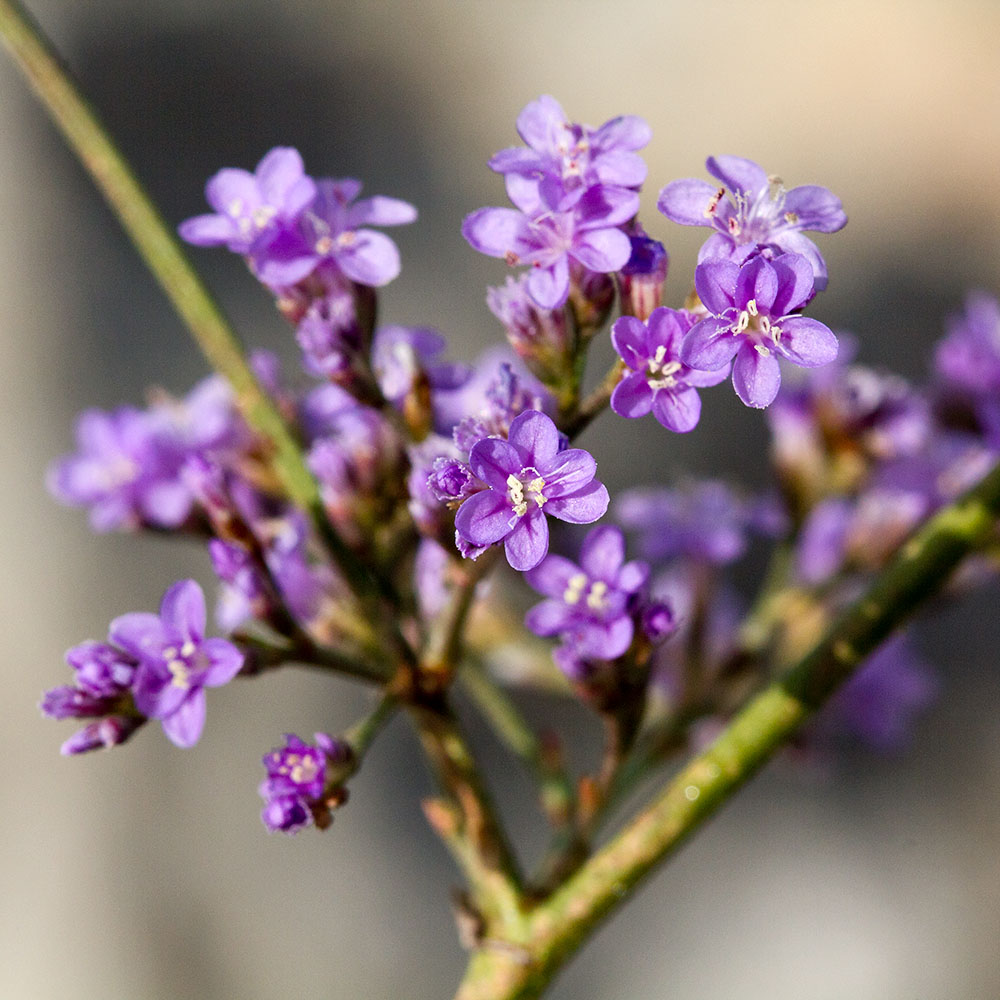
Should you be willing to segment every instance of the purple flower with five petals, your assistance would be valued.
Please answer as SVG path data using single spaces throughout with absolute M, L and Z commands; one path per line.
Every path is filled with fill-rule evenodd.
M 588 187 L 595 185 L 627 189 L 639 188 L 646 178 L 646 164 L 635 151 L 648 144 L 652 132 L 644 120 L 635 116 L 619 116 L 596 128 L 569 122 L 560 104 L 552 96 L 545 95 L 523 108 L 517 120 L 517 131 L 529 148 L 513 147 L 498 152 L 489 162 L 491 169 L 504 175 L 509 198 L 524 212 L 534 214 L 545 204 L 567 209 Z
M 253 174 L 241 169 L 226 168 L 216 173 L 207 183 L 205 191 L 207 201 L 216 212 L 187 219 L 179 228 L 180 236 L 189 243 L 200 246 L 226 245 L 231 251 L 242 254 L 251 254 L 276 236 L 282 228 L 292 225 L 317 194 L 315 182 L 305 174 L 302 158 L 294 148 L 279 147 L 273 149 L 262 158 Z
M 645 586 L 650 568 L 642 561 L 625 562 L 625 544 L 623 532 L 613 525 L 594 528 L 587 536 L 581 549 L 579 565 L 559 555 L 549 555 L 536 567 L 526 574 L 527 583 L 548 598 L 528 611 L 525 620 L 526 627 L 538 636 L 568 635 L 578 656 L 587 659 L 614 659 L 624 654 L 631 644 L 634 634 L 633 597 Z
M 613 412 L 627 418 L 639 418 L 651 412 L 664 427 L 679 433 L 688 432 L 697 425 L 700 416 L 701 402 L 695 388 L 717 385 L 729 375 L 729 365 L 713 371 L 700 371 L 691 368 L 679 361 L 683 339 L 695 322 L 696 316 L 689 312 L 660 307 L 654 310 L 645 324 L 634 316 L 624 316 L 617 320 L 612 329 L 612 342 L 617 352 L 630 370 L 615 388 L 609 401 Z
M 489 487 L 467 499 L 456 513 L 456 533 L 473 547 L 486 547 L 504 540 L 508 562 L 516 570 L 525 571 L 537 566 L 546 555 L 548 548 L 547 514 L 571 523 L 593 523 L 606 512 L 610 497 L 603 484 L 595 480 L 596 462 L 589 453 L 581 449 L 560 449 L 560 435 L 552 420 L 538 410 L 527 410 L 511 422 L 508 439 L 486 438 L 474 444 L 469 457 L 470 470 Z
M 315 747 L 303 741 L 294 734 L 285 734 L 286 745 L 272 751 L 262 758 L 268 777 L 260 784 L 259 793 L 266 803 L 260 815 L 268 831 L 293 833 L 315 822 L 321 828 L 330 824 L 329 805 L 323 801 L 328 765 L 344 764 L 350 757 L 350 746 L 324 733 L 315 733 Z
M 541 309 L 554 309 L 563 305 L 568 297 L 570 285 L 570 257 L 592 272 L 609 273 L 621 269 L 631 257 L 631 241 L 619 227 L 635 215 L 639 206 L 638 194 L 623 189 L 593 187 L 588 189 L 569 210 L 544 210 L 532 216 L 509 208 L 483 208 L 467 216 L 462 225 L 463 236 L 479 252 L 506 260 L 511 266 L 528 265 L 532 266 L 527 287 L 533 300 Z
M 361 181 L 349 178 L 339 180 L 323 179 L 316 182 L 316 196 L 301 214 L 297 227 L 285 230 L 253 256 L 254 273 L 268 286 L 277 288 L 295 285 L 323 264 L 331 264 L 350 280 L 361 285 L 378 287 L 386 284 L 398 275 L 400 268 L 399 252 L 392 239 L 366 226 L 394 226 L 413 222 L 417 216 L 416 208 L 402 200 L 380 196 L 355 201 L 362 188 Z
M 139 612 L 123 615 L 112 621 L 109 631 L 110 640 L 138 662 L 133 687 L 136 709 L 148 717 L 160 720 L 165 733 L 176 746 L 187 748 L 196 744 L 203 728 L 206 708 L 204 688 L 222 685 L 233 679 L 243 665 L 244 655 L 235 645 L 221 638 L 204 638 L 206 615 L 204 595 L 199 585 L 193 580 L 182 580 L 169 587 L 162 600 L 159 615 Z
M 734 259 L 738 264 L 759 250 L 767 250 L 769 254 L 800 253 L 808 260 L 813 271 L 816 290 L 823 290 L 827 283 L 826 265 L 815 244 L 803 234 L 803 230 L 831 233 L 840 230 L 848 221 L 840 200 L 825 187 L 806 185 L 786 190 L 779 178 L 767 175 L 760 166 L 749 160 L 732 156 L 717 156 L 706 160 L 707 171 L 723 185 L 715 187 L 707 181 L 692 179 L 674 181 L 661 190 L 657 204 L 658 209 L 671 220 L 684 225 L 711 226 L 717 230 L 701 248 L 699 262 L 717 258 Z
M 708 260 L 697 267 L 694 280 L 698 294 L 710 316 L 692 327 L 681 349 L 681 360 L 690 367 L 711 372 L 723 368 L 735 357 L 732 382 L 739 398 L 748 406 L 762 409 L 772 402 L 781 383 L 779 357 L 805 368 L 819 367 L 836 359 L 839 342 L 829 328 L 817 321 L 794 313 L 812 297 L 814 282 L 810 261 L 798 254 L 783 254 L 769 261 L 758 254 L 741 265 L 729 260 Z

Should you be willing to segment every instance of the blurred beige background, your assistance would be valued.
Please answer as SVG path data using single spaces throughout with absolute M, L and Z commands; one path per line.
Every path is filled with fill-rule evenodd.
M 670 294 L 684 295 L 703 234 L 672 225 L 654 211 L 657 190 L 675 177 L 700 176 L 709 153 L 751 156 L 790 183 L 823 183 L 842 197 L 851 220 L 845 233 L 821 240 L 832 278 L 813 315 L 859 333 L 862 359 L 920 378 L 942 319 L 973 286 L 1000 292 L 1000 5 L 990 2 L 696 3 L 659 2 L 405 3 L 37 0 L 33 5 L 172 222 L 203 211 L 202 183 L 220 165 L 251 167 L 274 144 L 298 145 L 312 174 L 363 177 L 367 189 L 418 203 L 421 222 L 398 232 L 405 270 L 384 297 L 384 321 L 439 325 L 464 359 L 501 334 L 482 302 L 486 284 L 503 281 L 504 266 L 470 251 L 458 231 L 469 210 L 503 202 L 502 181 L 484 166 L 491 153 L 515 142 L 515 114 L 541 92 L 556 95 L 572 118 L 596 125 L 621 112 L 645 116 L 654 129 L 643 222 L 672 252 Z M 67 680 L 62 652 L 126 610 L 153 609 L 170 581 L 191 573 L 211 583 L 203 553 L 161 540 L 91 536 L 81 512 L 59 509 L 42 488 L 45 464 L 71 446 L 71 418 L 83 406 L 137 402 L 152 381 L 180 393 L 206 369 L 4 54 L 0 58 L 0 470 L 2 669 L 3 830 L 0 857 L 0 996 L 20 1000 L 449 997 L 463 965 L 448 911 L 449 861 L 423 825 L 417 802 L 429 787 L 405 724 L 394 724 L 352 786 L 352 801 L 325 836 L 268 837 L 258 820 L 259 757 L 287 731 L 341 730 L 365 707 L 358 689 L 292 673 L 211 692 L 206 736 L 194 751 L 176 751 L 152 726 L 123 749 L 66 761 L 57 751 L 70 729 L 38 718 L 39 692 Z M 946 678 L 940 705 L 919 727 L 912 753 L 897 761 L 857 753 L 822 783 L 773 768 L 654 881 L 557 982 L 555 999 L 978 1000 L 1000 995 L 1000 774 L 996 589 L 923 630 L 924 649 Z M 612 489 L 623 486 L 637 455 L 665 481 L 680 467 L 762 481 L 763 422 L 720 390 L 708 396 L 699 432 L 681 439 L 644 422 L 606 421 L 587 438 Z M 296 356 L 288 333 L 236 259 L 200 251 L 195 259 L 249 340 Z M 529 844 L 539 832 L 519 776 L 500 758 L 493 777 Z

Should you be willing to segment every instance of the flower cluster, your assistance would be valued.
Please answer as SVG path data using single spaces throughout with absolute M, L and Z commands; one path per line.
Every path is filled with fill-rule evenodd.
M 52 718 L 97 718 L 63 745 L 63 753 L 70 754 L 120 744 L 147 719 L 159 720 L 167 737 L 178 747 L 191 747 L 198 741 L 204 725 L 206 709 L 205 687 L 221 686 L 234 678 L 243 665 L 244 655 L 233 643 L 221 638 L 205 638 L 206 611 L 203 591 L 193 580 L 182 580 L 170 587 L 163 596 L 159 615 L 133 612 L 114 619 L 109 626 L 109 643 L 86 642 L 68 651 L 66 660 L 75 671 L 75 685 L 50 690 L 42 701 L 42 712 Z
M 340 804 L 345 796 L 341 788 L 327 789 L 327 770 L 349 761 L 351 752 L 347 744 L 324 733 L 315 733 L 315 745 L 309 745 L 293 734 L 286 734 L 284 746 L 273 750 L 262 758 L 268 777 L 260 784 L 259 793 L 266 802 L 260 817 L 268 830 L 294 833 L 313 823 L 322 830 L 331 824 L 330 810 Z
M 245 423 L 227 383 L 213 376 L 180 401 L 159 392 L 148 407 L 86 412 L 77 423 L 78 450 L 50 468 L 49 489 L 65 503 L 88 508 L 94 529 L 171 531 L 204 541 L 220 586 L 216 618 L 230 638 L 206 638 L 206 604 L 200 586 L 185 579 L 167 589 L 158 615 L 133 612 L 112 621 L 107 642 L 84 642 L 67 653 L 74 682 L 46 693 L 41 708 L 48 717 L 89 720 L 63 747 L 65 754 L 117 745 L 152 718 L 178 747 L 195 744 L 205 724 L 205 689 L 295 661 L 345 673 L 385 689 L 387 701 L 419 699 L 421 712 L 447 702 L 451 680 L 475 637 L 462 636 L 472 606 L 485 595 L 492 548 L 543 598 L 524 618 L 527 631 L 554 642 L 553 661 L 606 724 L 609 768 L 621 764 L 646 726 L 646 746 L 675 750 L 728 719 L 746 696 L 810 648 L 871 572 L 882 566 L 916 523 L 976 478 L 1000 448 L 1000 305 L 984 295 L 973 297 L 940 346 L 935 377 L 927 391 L 851 362 L 851 342 L 802 312 L 828 281 L 825 261 L 804 231 L 835 232 L 847 222 L 838 198 L 820 186 L 785 188 L 748 159 L 711 157 L 706 167 L 718 184 L 686 179 L 663 187 L 657 206 L 673 222 L 710 227 L 682 309 L 663 304 L 668 251 L 637 219 L 649 128 L 639 117 L 618 117 L 597 128 L 571 123 L 553 97 L 530 102 L 516 122 L 524 146 L 502 150 L 490 160 L 515 208 L 483 208 L 468 215 L 461 230 L 473 248 L 529 270 L 488 291 L 487 303 L 511 343 L 470 363 L 449 360 L 445 336 L 425 325 L 377 324 L 377 290 L 398 275 L 400 253 L 378 228 L 412 222 L 417 211 L 397 198 L 361 198 L 359 181 L 311 178 L 294 148 L 266 153 L 254 171 L 223 169 L 209 180 L 205 194 L 213 211 L 180 224 L 188 243 L 230 248 L 271 292 L 301 351 L 301 374 L 286 380 L 274 355 L 257 353 L 250 362 L 264 397 L 299 449 L 307 499 L 291 488 L 273 448 Z M 697 428 L 705 389 L 729 378 L 747 407 L 767 408 L 778 487 L 755 497 L 715 480 L 630 489 L 612 501 L 592 455 L 573 440 L 605 407 L 624 419 L 648 415 L 678 434 Z M 312 745 L 292 735 L 264 758 L 262 821 L 270 831 L 325 827 L 363 753 L 354 741 L 317 733 Z M 830 717 L 881 745 L 897 744 L 934 685 L 901 640 L 872 659 Z M 772 565 L 747 617 L 728 571 L 749 549 L 772 545 Z M 617 359 L 603 380 L 587 378 L 588 346 L 608 327 Z M 610 509 L 616 521 L 591 528 L 573 558 L 559 551 L 574 529 L 550 533 L 550 520 L 590 526 Z M 517 620 L 500 606 L 483 631 Z M 614 774 L 587 785 L 593 796 L 610 792 Z M 523 632 L 504 641 L 520 656 Z M 626 560 L 627 534 L 642 559 Z
M 632 115 L 614 119 L 597 128 L 568 122 L 561 106 L 551 97 L 545 96 L 527 106 L 518 117 L 517 130 L 528 149 L 514 148 L 501 151 L 490 160 L 490 167 L 505 177 L 507 193 L 516 208 L 484 208 L 467 216 L 461 231 L 467 240 L 479 252 L 504 259 L 510 266 L 531 266 L 526 291 L 541 310 L 552 310 L 562 306 L 570 295 L 571 281 L 580 282 L 575 270 L 603 273 L 619 271 L 631 258 L 631 242 L 622 227 L 637 214 L 639 204 L 638 191 L 646 177 L 646 166 L 635 151 L 647 145 L 651 133 L 645 121 Z

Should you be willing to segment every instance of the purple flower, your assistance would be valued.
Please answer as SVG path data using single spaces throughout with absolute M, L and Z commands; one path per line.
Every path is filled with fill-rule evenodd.
M 620 528 L 612 526 L 594 528 L 587 536 L 581 548 L 579 566 L 564 557 L 550 554 L 525 575 L 528 584 L 548 599 L 530 609 L 525 618 L 526 627 L 539 636 L 561 635 L 570 637 L 579 656 L 586 658 L 612 660 L 624 654 L 631 644 L 634 635 L 633 598 L 645 586 L 649 573 L 649 565 L 637 561 L 625 563 L 625 540 Z
M 47 488 L 58 500 L 69 505 L 90 507 L 90 523 L 95 531 L 103 532 L 146 525 L 164 528 L 178 527 L 190 512 L 192 499 L 189 491 L 177 478 L 178 463 L 176 454 L 163 448 L 161 423 L 148 412 L 122 407 L 109 413 L 91 409 L 79 415 L 76 425 L 77 453 L 63 457 L 51 465 L 47 474 Z
M 294 148 L 277 147 L 262 158 L 253 174 L 241 169 L 224 169 L 215 174 L 206 185 L 206 199 L 216 212 L 189 219 L 180 225 L 179 233 L 187 242 L 201 246 L 226 245 L 231 251 L 245 255 L 251 254 L 276 236 L 282 228 L 292 225 L 316 194 L 316 184 L 305 174 L 301 156 Z
M 681 557 L 698 562 L 725 565 L 739 558 L 746 549 L 748 528 L 753 524 L 755 511 L 751 505 L 741 502 L 725 483 L 714 481 L 690 483 L 679 489 L 633 489 L 622 494 L 616 502 L 615 515 L 625 529 L 639 532 L 640 550 L 645 558 L 656 561 Z
M 654 310 L 646 324 L 633 316 L 622 316 L 612 327 L 612 341 L 616 350 L 631 372 L 626 374 L 613 391 L 610 404 L 613 411 L 622 417 L 635 418 L 644 416 L 651 411 L 664 427 L 679 433 L 690 431 L 698 424 L 702 402 L 694 388 L 716 385 L 729 375 L 728 365 L 710 372 L 692 369 L 679 360 L 683 338 L 696 322 L 694 314 L 662 307 Z
M 827 283 L 826 265 L 815 244 L 802 234 L 804 230 L 831 233 L 843 228 L 847 220 L 840 201 L 827 188 L 809 185 L 786 190 L 779 179 L 769 176 L 756 163 L 739 157 L 719 156 L 706 160 L 707 171 L 722 184 L 720 188 L 702 180 L 689 179 L 672 182 L 661 191 L 657 203 L 660 211 L 673 221 L 686 225 L 710 226 L 718 230 L 704 245 L 699 254 L 699 262 L 717 258 L 732 259 L 739 263 L 760 249 L 770 254 L 797 253 L 805 257 L 813 270 L 815 290 L 823 290 Z
M 136 708 L 149 718 L 159 719 L 168 738 L 179 747 L 192 747 L 200 736 L 205 720 L 205 687 L 221 686 L 234 678 L 243 664 L 244 654 L 232 643 L 220 638 L 204 638 L 206 616 L 204 594 L 194 580 L 182 580 L 169 587 L 162 600 L 159 615 L 148 613 L 131 613 L 118 617 L 110 624 L 110 640 L 138 661 L 133 690 Z
M 95 749 L 109 748 L 123 742 L 147 720 L 135 711 L 131 695 L 131 688 L 136 670 L 136 660 L 108 643 L 87 641 L 69 650 L 64 659 L 74 671 L 74 684 L 57 687 L 46 692 L 39 706 L 43 715 L 53 719 L 82 718 L 94 720 L 67 740 L 61 747 L 62 755 L 72 755 Z
M 592 187 L 570 209 L 563 211 L 545 211 L 535 217 L 507 208 L 484 208 L 467 216 L 462 225 L 463 236 L 478 252 L 505 259 L 510 266 L 528 265 L 532 267 L 528 280 L 528 292 L 541 309 L 554 309 L 565 304 L 570 288 L 570 257 L 590 271 L 606 273 L 617 271 L 627 263 L 631 254 L 631 243 L 620 227 L 638 211 L 639 201 L 637 194 L 620 189 Z
M 456 530 L 471 546 L 482 547 L 504 541 L 508 562 L 516 570 L 527 571 L 540 563 L 548 551 L 548 530 L 546 514 L 571 523 L 590 523 L 602 517 L 610 501 L 605 486 L 594 479 L 596 463 L 591 455 L 582 449 L 560 450 L 560 435 L 551 419 L 539 411 L 529 409 L 513 420 L 507 440 L 487 438 L 476 443 L 470 452 L 469 463 L 472 470 L 489 488 L 467 499 L 456 513 Z
M 585 125 L 569 123 L 560 104 L 552 96 L 545 95 L 523 108 L 517 120 L 517 131 L 529 148 L 514 147 L 500 151 L 490 161 L 491 170 L 504 174 L 509 198 L 523 211 L 533 215 L 545 206 L 566 208 L 590 186 L 630 189 L 639 188 L 646 178 L 646 164 L 635 151 L 648 144 L 652 131 L 643 119 L 633 116 L 620 116 L 595 129 Z
M 374 336 L 371 353 L 371 366 L 383 395 L 399 409 L 405 410 L 405 405 L 409 399 L 420 400 L 421 388 L 430 390 L 432 407 L 438 394 L 451 392 L 463 386 L 469 379 L 472 369 L 467 365 L 436 360 L 446 347 L 445 337 L 431 328 L 388 326 L 379 329 Z
M 838 348 L 837 339 L 829 329 L 818 321 L 795 314 L 812 296 L 813 276 L 808 260 L 797 254 L 784 254 L 769 261 L 758 255 L 740 265 L 732 261 L 711 260 L 699 265 L 694 278 L 698 295 L 710 315 L 692 328 L 681 350 L 681 360 L 691 367 L 712 372 L 726 366 L 734 357 L 733 384 L 738 396 L 748 407 L 765 408 L 776 396 L 781 379 L 778 357 L 805 368 L 819 367 L 835 359 Z
M 385 285 L 398 275 L 400 268 L 399 250 L 390 238 L 367 226 L 392 226 L 410 223 L 417 218 L 416 208 L 404 201 L 380 196 L 355 201 L 362 188 L 361 181 L 349 178 L 339 180 L 323 179 L 316 182 L 316 196 L 301 214 L 296 228 L 284 230 L 252 256 L 254 269 L 261 281 L 273 288 L 292 286 L 306 278 L 321 265 L 330 265 L 353 282 L 374 287 Z
M 270 832 L 294 833 L 314 822 L 322 828 L 329 824 L 329 805 L 324 799 L 328 765 L 345 763 L 350 757 L 350 747 L 325 733 L 315 733 L 315 746 L 306 743 L 293 734 L 285 734 L 285 746 L 277 748 L 261 758 L 268 775 L 259 787 L 259 793 L 266 803 L 261 814 L 262 820 Z

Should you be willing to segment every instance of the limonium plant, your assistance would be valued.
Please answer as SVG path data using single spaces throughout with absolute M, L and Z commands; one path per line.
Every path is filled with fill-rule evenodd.
M 166 532 L 207 547 L 215 574 L 214 630 L 200 583 L 164 580 L 160 611 L 128 610 L 65 655 L 70 676 L 42 696 L 43 715 L 76 723 L 61 752 L 74 756 L 157 734 L 191 754 L 214 713 L 212 688 L 300 664 L 347 676 L 372 689 L 372 712 L 341 733 L 249 733 L 247 753 L 262 755 L 260 820 L 269 833 L 309 835 L 329 827 L 384 723 L 398 712 L 414 725 L 439 790 L 422 804 L 426 820 L 451 851 L 464 884 L 457 908 L 469 965 L 456 994 L 462 1000 L 537 997 L 607 915 L 773 755 L 791 742 L 827 756 L 852 735 L 883 751 L 901 746 L 940 682 L 915 649 L 905 623 L 936 594 L 995 584 L 1000 496 L 1000 303 L 977 291 L 950 322 L 922 385 L 863 364 L 860 338 L 834 334 L 820 317 L 828 267 L 808 232 L 835 233 L 848 221 L 838 197 L 820 185 L 789 187 L 746 157 L 709 155 L 705 167 L 714 180 L 661 181 L 657 218 L 638 219 L 649 125 L 629 114 L 595 128 L 574 122 L 551 95 L 529 102 L 515 122 L 521 142 L 490 159 L 513 207 L 471 208 L 461 230 L 471 249 L 506 262 L 486 297 L 501 347 L 468 364 L 448 360 L 447 338 L 423 325 L 378 325 L 378 290 L 400 273 L 401 257 L 386 227 L 418 223 L 417 209 L 398 196 L 363 196 L 359 179 L 314 176 L 291 145 L 265 151 L 255 167 L 223 167 L 205 185 L 209 210 L 178 225 L 185 243 L 237 253 L 272 296 L 301 352 L 301 372 L 285 373 L 268 350 L 243 351 L 106 136 L 21 10 L 0 0 L 0 30 L 217 370 L 182 397 L 81 414 L 70 451 L 50 464 L 47 489 L 61 503 L 82 509 L 97 532 Z M 773 487 L 761 495 L 721 478 L 640 481 L 609 496 L 595 455 L 575 441 L 592 421 L 656 417 L 661 435 L 697 434 L 701 413 L 730 383 L 746 409 L 739 419 L 767 422 Z M 549 850 L 527 871 L 454 710 L 461 691 L 531 775 L 552 834 Z M 562 748 L 574 735 L 535 731 L 518 710 L 499 662 L 520 661 L 517 685 L 561 690 L 602 723 L 604 753 L 592 773 L 573 773 Z M 696 261 L 684 263 L 690 292 L 684 302 L 663 303 L 668 251 L 646 228 L 669 237 L 674 223 L 711 229 Z M 771 558 L 755 594 L 736 593 L 730 573 L 752 544 Z M 606 374 L 587 371 L 588 347 L 605 336 L 618 356 Z M 639 786 L 648 790 L 631 816 L 619 808 Z

